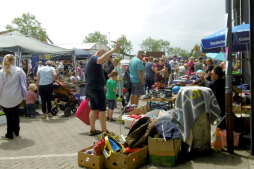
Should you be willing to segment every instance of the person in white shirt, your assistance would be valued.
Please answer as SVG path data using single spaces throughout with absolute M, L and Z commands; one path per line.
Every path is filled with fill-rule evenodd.
M 177 60 L 177 56 L 175 55 L 174 54 L 173 58 L 174 59 L 169 62 L 170 63 L 172 72 L 176 71 L 175 70 L 175 68 L 179 66 L 179 62 Z
M 24 80 L 26 78 L 26 74 L 24 72 L 21 68 L 15 66 L 15 60 L 13 55 L 9 54 L 4 57 L 2 67 L 3 65 L 3 69 L 0 70 L 0 104 L 2 107 L 7 119 L 7 133 L 1 138 L 6 139 L 13 139 L 14 134 L 19 137 L 20 126 L 19 111 L 19 106 L 23 99 L 21 86 L 19 80 L 20 76 L 24 76 Z
M 42 61 L 39 61 L 38 64 L 38 68 L 36 74 L 39 72 L 40 68 L 41 68 L 45 65 L 42 64 Z
M 52 62 L 51 61 L 47 61 L 46 64 L 46 66 L 41 67 L 39 70 L 37 74 L 37 92 L 40 94 L 42 102 L 42 107 L 43 115 L 42 119 L 46 119 L 47 117 L 47 111 L 48 109 L 48 117 L 51 117 L 51 102 L 53 98 L 53 83 L 55 79 L 56 81 L 57 75 L 55 70 L 52 66 Z M 47 110 L 46 109 L 47 107 Z
M 179 73 L 178 71 L 179 77 L 183 76 L 188 75 L 188 72 L 185 70 L 188 70 L 188 64 L 184 63 L 186 64 L 181 63 L 179 67 Z

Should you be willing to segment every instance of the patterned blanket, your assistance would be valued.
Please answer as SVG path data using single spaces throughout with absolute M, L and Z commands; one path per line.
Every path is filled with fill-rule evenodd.
M 182 87 L 179 92 L 177 97 L 176 100 L 175 106 L 178 113 L 178 121 L 181 125 L 179 127 L 181 131 L 183 136 L 183 140 L 186 141 L 186 140 L 189 135 L 191 129 L 195 122 L 195 120 L 201 113 L 206 112 L 209 114 L 209 119 L 210 123 L 212 123 L 218 118 L 221 111 L 218 104 L 215 96 L 211 89 L 206 87 L 194 86 L 190 86 L 186 87 Z

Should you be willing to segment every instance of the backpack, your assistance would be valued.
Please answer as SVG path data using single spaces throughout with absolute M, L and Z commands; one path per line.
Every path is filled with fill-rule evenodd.
M 131 87 L 130 76 L 129 68 L 127 68 L 123 78 L 123 84 L 124 82 L 123 86 L 128 89 L 132 88 Z
M 144 117 L 140 119 L 132 126 L 132 127 L 129 132 L 126 138 L 126 142 L 129 147 L 132 148 L 136 148 L 144 146 L 142 145 L 147 145 L 148 141 L 148 137 L 150 136 L 154 136 L 156 134 L 156 130 L 155 126 L 158 122 L 158 120 L 157 119 L 153 119 L 149 117 Z

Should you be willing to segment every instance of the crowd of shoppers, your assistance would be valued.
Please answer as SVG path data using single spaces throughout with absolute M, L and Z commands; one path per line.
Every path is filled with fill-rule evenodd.
M 118 59 L 112 57 L 113 53 L 119 50 L 120 46 L 118 43 L 115 48 L 107 52 L 103 49 L 97 51 L 95 55 L 91 57 L 83 64 L 82 62 L 77 67 L 77 73 L 76 75 L 73 66 L 64 61 L 47 61 L 45 67 L 40 60 L 33 70 L 27 59 L 23 59 L 22 69 L 15 66 L 15 60 L 13 55 L 6 55 L 0 68 L 0 103 L 7 117 L 7 131 L 4 138 L 13 139 L 13 135 L 18 136 L 20 128 L 19 123 L 19 113 L 18 111 L 20 103 L 25 99 L 22 95 L 22 88 L 20 85 L 20 75 L 29 80 L 32 71 L 36 76 L 36 84 L 31 83 L 28 88 L 28 94 L 26 100 L 27 117 L 35 117 L 35 109 L 34 105 L 38 98 L 37 95 L 40 95 L 43 115 L 42 119 L 46 119 L 52 117 L 51 112 L 53 96 L 53 81 L 68 77 L 71 82 L 75 83 L 76 78 L 84 76 L 86 84 L 86 95 L 90 100 L 91 113 L 89 117 L 91 126 L 89 135 L 95 135 L 104 132 L 109 132 L 106 125 L 106 121 L 116 121 L 113 117 L 113 113 L 116 106 L 116 101 L 121 101 L 123 108 L 128 104 L 132 104 L 139 105 L 140 96 L 150 92 L 155 82 L 166 84 L 170 83 L 172 80 L 176 80 L 180 77 L 190 75 L 200 70 L 205 72 L 202 76 L 202 81 L 211 81 L 205 85 L 212 89 L 220 102 L 223 98 L 220 93 L 224 93 L 219 86 L 225 85 L 223 72 L 225 69 L 225 63 L 221 62 L 215 67 L 212 59 L 207 59 L 204 63 L 202 57 L 195 60 L 194 57 L 190 57 L 189 60 L 179 60 L 176 55 L 171 58 L 163 56 L 160 58 L 155 58 L 151 56 L 145 57 L 144 51 L 139 51 L 136 56 L 131 59 L 127 69 L 120 64 Z M 128 75 L 129 76 L 130 86 L 125 94 L 123 89 L 124 83 L 123 78 Z M 95 122 L 97 117 L 98 112 L 101 126 L 101 130 L 95 129 Z M 220 105 L 224 111 L 223 105 Z

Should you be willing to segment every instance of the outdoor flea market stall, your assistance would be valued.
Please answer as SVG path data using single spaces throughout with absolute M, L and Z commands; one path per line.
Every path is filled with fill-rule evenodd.
M 194 75 L 179 81 L 174 81 L 167 87 L 159 87 L 155 86 L 150 94 L 142 97 L 142 101 L 148 103 L 143 106 L 130 105 L 125 107 L 118 120 L 119 123 L 124 123 L 125 127 L 130 129 L 127 136 L 121 135 L 117 136 L 106 133 L 104 133 L 94 145 L 86 148 L 78 152 L 78 162 L 80 166 L 91 168 L 137 168 L 142 165 L 148 163 L 158 166 L 171 167 L 176 166 L 176 160 L 179 156 L 181 151 L 194 152 L 203 152 L 209 150 L 220 140 L 211 135 L 211 125 L 219 118 L 220 110 L 217 101 L 211 89 L 205 87 L 193 85 L 192 80 Z M 88 114 L 82 116 L 82 108 L 85 114 L 87 113 L 88 104 L 83 101 L 76 115 L 81 120 L 87 124 Z M 225 138 L 220 135 L 221 139 L 225 144 Z M 214 139 L 211 146 L 211 138 Z M 215 145 L 216 148 L 221 148 Z
M 31 61 L 31 76 L 27 80 L 28 85 L 36 82 L 36 73 L 35 69 L 38 65 L 38 61 L 52 60 L 56 62 L 67 60 L 69 60 L 69 67 L 65 70 L 66 74 L 64 76 L 64 69 L 63 65 L 56 66 L 54 65 L 58 74 L 58 80 L 60 81 L 55 83 L 54 92 L 54 96 L 55 100 L 53 101 L 55 105 L 52 110 L 52 114 L 56 115 L 58 109 L 65 111 L 65 116 L 69 117 L 71 112 L 76 112 L 77 107 L 79 103 L 80 96 L 78 92 L 80 91 L 79 88 L 83 83 L 81 77 L 77 78 L 78 76 L 77 65 L 77 61 L 88 59 L 91 55 L 90 53 L 84 50 L 78 49 L 66 49 L 53 45 L 45 43 L 31 37 L 26 36 L 18 32 L 8 32 L 0 36 L 0 50 L 1 54 L 13 53 L 15 55 L 16 63 L 19 67 L 22 67 L 22 60 L 25 58 Z M 25 112 L 25 104 L 23 103 L 20 107 L 20 111 L 21 113 Z M 40 108 L 39 104 L 37 107 Z M 63 68 L 58 68 L 61 66 Z
M 134 105 L 124 105 L 116 121 L 119 124 L 120 134 L 116 135 L 112 132 L 106 131 L 94 139 L 94 143 L 78 152 L 78 162 L 79 166 L 91 168 L 108 168 L 112 169 L 127 168 L 132 169 L 148 163 L 152 165 L 166 167 L 173 167 L 177 165 L 177 159 L 183 158 L 183 154 L 200 153 L 210 151 L 212 147 L 215 151 L 220 151 L 227 146 L 227 135 L 225 119 L 226 115 L 223 111 L 220 103 L 215 92 L 205 84 L 203 70 L 194 71 L 183 76 L 176 75 L 176 68 L 165 81 L 158 81 L 153 85 L 151 90 L 141 97 L 142 106 Z M 16 32 L 12 32 L 0 36 L 0 52 L 11 52 L 15 54 L 17 65 L 21 65 L 22 55 L 27 54 L 39 54 L 43 55 L 50 54 L 50 58 L 56 63 L 55 67 L 58 78 L 54 83 L 54 98 L 51 113 L 55 116 L 59 111 L 63 111 L 64 115 L 68 117 L 73 113 L 78 118 L 87 125 L 90 125 L 90 111 L 89 98 L 84 97 L 85 84 L 85 80 L 83 71 L 78 71 L 85 68 L 82 62 L 90 57 L 90 53 L 84 50 L 76 49 L 69 50 L 40 42 L 32 38 L 28 37 Z M 249 95 L 248 85 L 237 82 L 233 87 L 235 94 L 233 98 L 236 104 L 232 106 L 235 114 L 240 114 L 240 117 L 236 115 L 234 117 L 235 128 L 234 129 L 234 146 L 243 145 L 247 147 L 249 142 L 247 136 L 249 127 L 247 115 L 249 111 L 248 105 Z M 207 57 L 222 61 L 226 61 L 226 54 L 223 52 L 225 44 L 221 31 L 202 40 L 202 48 L 203 52 L 208 52 Z M 123 76 L 117 76 L 117 85 L 118 95 L 116 101 L 120 102 L 127 96 L 124 91 L 129 92 L 130 87 L 123 88 L 126 79 L 130 78 L 128 73 L 129 60 L 123 60 L 119 57 L 115 60 L 121 63 L 119 66 L 114 66 L 115 71 L 118 67 Z M 244 25 L 234 29 L 234 43 L 233 48 L 236 52 L 245 51 L 248 47 L 246 40 L 245 32 L 248 26 Z M 121 131 L 122 125 L 129 130 L 126 136 Z M 0 111 L 0 124 L 4 122 L 3 114 Z M 27 80 L 28 83 L 33 83 L 37 78 Z M 242 73 L 243 69 L 241 64 L 241 68 L 236 71 Z M 236 56 L 242 55 L 237 52 Z M 36 109 L 40 109 L 39 105 Z M 236 62 L 237 67 L 239 62 Z
M 144 106 L 129 105 L 125 108 L 118 121 L 124 123 L 125 127 L 130 129 L 127 136 L 122 135 L 116 136 L 108 133 L 104 133 L 93 146 L 84 149 L 78 152 L 78 165 L 93 168 L 137 168 L 142 165 L 147 163 L 158 166 L 171 167 L 177 165 L 177 158 L 180 158 L 183 152 L 191 153 L 196 152 L 200 153 L 208 151 L 212 148 L 217 151 L 221 151 L 222 147 L 227 147 L 227 135 L 225 119 L 225 112 L 221 112 L 221 108 L 213 91 L 207 87 L 200 86 L 202 79 L 201 77 L 202 71 L 191 74 L 172 81 L 167 85 L 154 85 L 152 91 L 140 99 L 144 102 L 148 103 Z M 233 83 L 234 95 L 233 94 L 234 105 L 232 105 L 234 117 L 234 141 L 233 146 L 237 147 L 246 148 L 250 147 L 250 140 L 248 136 L 250 127 L 249 123 L 250 105 L 248 109 L 249 98 L 249 85 L 241 83 L 245 80 L 235 81 L 234 79 Z M 223 52 L 225 44 L 225 34 L 223 30 L 202 40 L 202 51 L 206 53 L 210 52 L 207 57 L 222 61 L 227 61 L 226 54 Z M 243 55 L 239 53 L 247 50 L 249 45 L 248 38 L 249 25 L 241 25 L 233 28 L 233 51 L 236 52 L 236 58 Z M 244 70 L 242 65 L 237 61 L 233 64 L 239 67 L 233 73 L 238 75 Z M 83 118 L 78 115 L 76 116 L 83 120 Z

